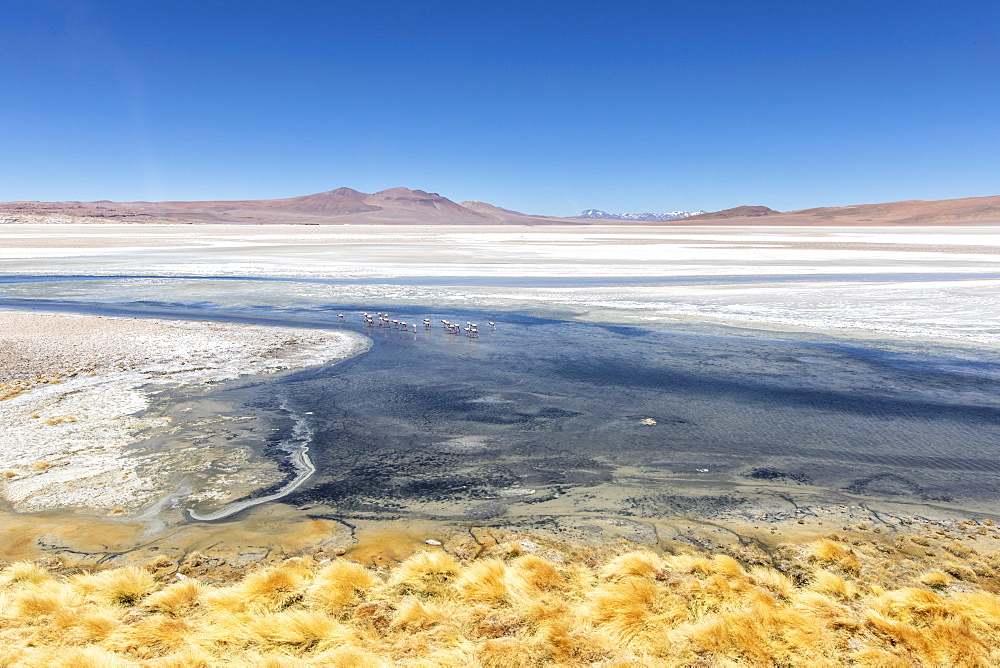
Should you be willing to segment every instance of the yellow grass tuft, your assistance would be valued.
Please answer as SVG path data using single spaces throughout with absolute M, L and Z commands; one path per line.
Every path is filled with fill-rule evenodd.
M 753 566 L 749 572 L 749 578 L 750 582 L 782 599 L 786 599 L 790 598 L 795 589 L 795 584 L 793 580 L 782 572 L 773 569 L 760 566 Z
M 811 544 L 809 551 L 810 558 L 820 562 L 836 566 L 848 573 L 860 573 L 860 563 L 853 552 L 841 544 L 827 538 L 824 538 Z
M 359 564 L 341 560 L 337 560 L 319 571 L 305 594 L 305 601 L 309 604 L 329 612 L 339 611 L 349 604 L 355 603 L 362 599 L 365 593 L 381 582 L 376 576 Z
M 219 663 L 214 660 L 211 654 L 204 650 L 192 648 L 186 648 L 178 652 L 174 653 L 145 662 L 143 666 L 149 666 L 149 668 L 212 668 Z
M 509 593 L 508 588 L 509 569 L 503 562 L 496 559 L 488 559 L 475 562 L 466 568 L 455 584 L 457 589 L 466 600 L 498 603 L 507 601 Z
M 136 663 L 125 659 L 112 652 L 98 647 L 88 646 L 86 647 L 78 647 L 60 648 L 56 650 L 49 649 L 33 652 L 22 665 L 32 668 L 132 668 Z
M 103 641 L 123 625 L 120 618 L 112 609 L 80 607 L 64 610 L 52 618 L 52 627 L 64 630 L 67 638 L 74 642 L 85 643 Z
M 53 580 L 48 580 L 34 583 L 29 582 L 18 588 L 11 598 L 12 604 L 17 616 L 21 618 L 33 618 L 50 617 L 64 611 L 70 610 L 80 603 L 80 597 L 73 589 L 65 587 L 60 583 Z
M 684 573 L 707 575 L 711 573 L 713 568 L 711 559 L 701 555 L 685 554 L 679 554 L 664 558 L 663 561 L 666 568 Z
M 816 591 L 801 591 L 793 598 L 793 609 L 802 613 L 807 617 L 828 626 L 843 627 L 857 627 L 860 623 L 851 609 L 827 594 Z
M 928 571 L 921 561 L 889 551 L 874 538 L 848 546 L 839 540 L 814 541 L 803 549 L 782 548 L 774 554 L 774 567 L 741 563 L 745 553 L 660 555 L 650 550 L 629 550 L 606 558 L 567 549 L 557 562 L 509 548 L 516 540 L 500 543 L 483 557 L 462 563 L 440 549 L 414 555 L 386 573 L 342 559 L 317 565 L 309 559 L 294 559 L 252 570 L 233 583 L 207 585 L 195 578 L 159 582 L 149 570 L 163 574 L 174 565 L 166 559 L 145 569 L 125 567 L 85 575 L 53 576 L 34 564 L 22 562 L 0 569 L 0 666 L 142 666 L 148 668 L 279 666 L 414 666 L 712 666 L 1000 666 L 1000 597 L 985 587 L 995 586 L 1000 555 L 982 553 L 966 565 L 944 560 L 939 571 Z M 184 568 L 205 568 L 206 557 L 187 558 Z M 935 586 L 936 582 L 952 583 L 953 572 L 969 572 L 952 586 Z M 864 557 L 865 572 L 844 567 Z
M 980 626 L 985 630 L 1000 630 L 1000 597 L 993 593 L 979 591 L 981 592 L 964 592 L 955 595 L 951 602 L 951 610 L 957 615 L 961 615 L 972 623 Z
M 288 610 L 280 612 L 256 616 L 247 622 L 246 627 L 254 641 L 259 640 L 274 643 L 292 645 L 303 647 L 312 647 L 324 641 L 333 642 L 343 642 L 352 638 L 352 633 L 328 615 L 320 611 L 304 610 Z
M 440 595 L 460 573 L 460 565 L 452 556 L 442 551 L 429 552 L 425 551 L 413 555 L 401 563 L 393 572 L 390 582 L 402 593 L 421 593 L 427 595 Z
M 408 596 L 401 601 L 391 623 L 392 627 L 406 630 L 412 632 L 429 629 L 450 622 L 453 618 L 460 617 L 457 607 L 454 603 L 434 600 L 423 600 L 415 596 Z
M 358 647 L 342 646 L 317 653 L 313 660 L 312 665 L 330 668 L 387 668 L 395 663 L 374 655 L 370 652 Z M 449 664 L 445 662 L 435 662 L 427 666 L 468 665 L 467 663 Z
M 206 599 L 214 606 L 227 608 L 234 612 L 249 610 L 280 610 L 303 598 L 305 589 L 310 581 L 310 569 L 308 563 L 302 560 L 290 561 L 284 564 L 254 571 L 248 574 L 238 587 L 219 593 L 206 595 Z
M 809 588 L 814 591 L 835 596 L 842 599 L 851 599 L 858 595 L 858 587 L 852 583 L 847 582 L 844 578 L 837 574 L 827 570 L 821 569 L 814 574 L 814 578 Z
M 729 555 L 720 554 L 712 556 L 712 571 L 717 574 L 736 579 L 744 577 L 745 573 L 743 568 L 738 561 Z
M 950 581 L 950 577 L 944 572 L 935 569 L 926 572 L 920 576 L 919 580 L 921 583 L 933 588 L 942 588 L 947 586 Z
M 525 555 L 515 560 L 512 564 L 512 577 L 515 581 L 515 588 L 522 591 L 532 599 L 536 599 L 545 591 L 565 590 L 569 585 L 569 581 L 551 562 L 534 555 Z
M 92 575 L 78 576 L 72 581 L 77 590 L 87 597 L 93 600 L 126 607 L 134 606 L 156 588 L 157 584 L 151 574 L 145 569 L 135 566 L 127 566 Z
M 52 579 L 52 577 L 46 570 L 31 562 L 21 561 L 9 565 L 0 571 L 0 586 L 6 586 L 19 583 L 31 583 L 35 584 Z
M 654 578 L 664 569 L 663 560 L 653 552 L 641 551 L 627 553 L 614 558 L 599 571 L 601 577 L 611 579 L 632 576 Z
M 187 579 L 169 585 L 152 594 L 143 600 L 143 607 L 156 611 L 177 615 L 189 610 L 199 603 L 199 599 L 207 590 L 197 580 Z
M 155 615 L 119 628 L 104 643 L 106 647 L 125 654 L 142 659 L 149 659 L 161 657 L 187 649 L 198 636 L 197 630 L 190 620 L 169 616 Z
M 938 619 L 943 619 L 949 615 L 949 609 L 943 597 L 936 592 L 910 587 L 905 587 L 897 590 L 886 592 L 872 601 L 871 609 L 877 613 L 886 617 L 900 620 L 907 623 L 911 622 L 928 623 Z
M 70 423 L 78 421 L 74 416 L 68 415 L 64 415 L 62 416 L 58 416 L 46 419 L 45 423 L 50 425 L 54 425 L 62 423 Z

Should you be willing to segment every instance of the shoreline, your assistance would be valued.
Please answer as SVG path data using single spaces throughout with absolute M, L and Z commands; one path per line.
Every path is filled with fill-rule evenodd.
M 157 470 L 155 453 L 141 453 L 128 446 L 171 425 L 184 416 L 160 414 L 153 397 L 166 391 L 195 391 L 241 377 L 271 374 L 323 364 L 367 351 L 368 340 L 357 334 L 337 331 L 212 322 L 6 311 L 0 310 L 0 349 L 4 350 L 5 364 L 0 379 L 0 423 L 5 425 L 5 447 L 0 453 L 0 495 L 18 511 L 35 511 L 62 508 L 88 508 L 122 516 L 155 502 L 165 494 L 165 475 Z
M 864 282 L 849 274 L 983 274 L 1000 272 L 1000 242 L 984 228 L 899 230 L 891 228 L 645 228 L 606 226 L 578 229 L 395 227 L 348 226 L 337 228 L 81 225 L 9 226 L 2 275 L 32 274 L 44 257 L 46 273 L 65 276 L 108 275 L 107 283 L 0 284 L 4 296 L 42 303 L 48 298 L 72 304 L 113 294 L 124 303 L 163 304 L 161 319 L 173 303 L 216 304 L 222 309 L 243 307 L 248 320 L 271 309 L 277 314 L 297 301 L 339 309 L 345 304 L 401 311 L 434 304 L 438 309 L 492 313 L 522 313 L 581 322 L 656 328 L 724 327 L 741 336 L 805 336 L 904 349 L 944 346 L 981 352 L 996 349 L 998 342 L 996 280 L 987 278 L 949 280 Z M 175 556 L 217 545 L 240 564 L 300 553 L 318 547 L 386 557 L 437 539 L 447 545 L 466 530 L 447 531 L 432 522 L 419 522 L 417 536 L 377 540 L 393 523 L 313 518 L 282 503 L 257 503 L 226 513 L 227 521 L 193 522 L 177 499 L 186 498 L 207 518 L 231 509 L 241 493 L 191 493 L 175 488 L 159 495 L 142 488 L 134 472 L 154 467 L 151 460 L 136 468 L 113 468 L 103 486 L 135 490 L 166 509 L 171 527 L 157 536 L 154 547 Z M 86 513 L 71 510 L 19 512 L 3 554 L 87 554 L 80 559 L 120 564 L 152 556 L 153 540 L 133 540 L 129 534 L 151 533 L 151 518 L 133 515 L 109 498 L 101 516 L 87 515 L 87 528 L 75 526 Z M 881 527 L 878 514 L 854 508 L 860 497 L 817 527 L 805 506 L 798 519 L 773 517 L 743 524 L 708 517 L 668 518 L 675 526 L 645 527 L 646 521 L 615 525 L 612 517 L 579 520 L 621 537 L 670 536 L 726 541 L 732 528 L 750 542 L 794 533 L 867 524 Z M 448 277 L 571 276 L 581 273 L 614 279 L 623 278 L 780 274 L 801 279 L 771 284 L 612 285 L 601 287 L 532 287 L 447 284 Z M 179 406 L 194 407 L 191 413 L 169 414 L 150 404 L 133 416 L 108 420 L 123 433 L 175 433 L 173 466 L 196 467 L 214 462 L 194 449 L 201 426 L 179 433 L 179 422 L 216 408 L 181 398 Z M 278 470 L 234 449 L 228 471 L 254 469 L 249 474 L 221 473 L 240 492 L 284 482 L 285 492 L 304 468 Z M 81 367 L 73 375 L 32 386 L 28 393 L 0 404 L 66 389 L 96 378 Z M 218 424 L 213 439 L 244 424 L 244 442 L 261 437 L 252 416 L 233 415 Z M 977 514 L 933 508 L 909 508 L 902 504 L 896 512 L 930 522 Z M 70 415 L 78 421 L 44 425 L 54 434 L 80 428 L 82 420 L 70 409 L 44 414 L 45 420 Z M 39 478 L 70 470 L 57 455 L 46 469 L 25 471 L 24 477 Z M 189 383 L 172 385 L 205 394 L 214 386 L 189 373 Z M 184 379 L 183 366 L 158 377 L 156 390 Z M 500 533 L 508 529 L 479 520 L 468 531 Z M 587 530 L 577 534 L 568 521 L 565 535 L 599 542 L 604 538 Z M 282 277 L 280 283 L 233 281 L 240 276 Z M 112 448 L 105 461 L 135 457 L 127 448 Z M 159 278 L 116 280 L 115 274 L 158 274 Z M 35 545 L 34 538 L 44 533 L 66 538 Z M 816 273 L 843 276 L 834 282 L 809 280 Z M 352 282 L 306 284 L 320 276 Z M 21 552 L 14 535 L 32 536 Z M 231 323 L 221 326 L 241 329 L 263 325 Z M 135 369 L 108 371 L 130 379 Z M 378 283 L 388 277 L 403 277 L 396 285 Z M 106 321 L 129 322 L 134 318 L 103 316 Z M 40 370 L 74 371 L 70 364 Z M 201 281 L 180 281 L 183 276 L 205 276 Z M 421 276 L 438 281 L 424 286 Z M 117 553 L 108 545 L 129 547 Z
M 179 528 L 178 522 L 194 519 L 197 524 L 207 525 L 245 510 L 250 511 L 249 517 L 267 517 L 270 511 L 261 507 L 268 501 L 276 500 L 290 493 L 316 470 L 304 461 L 291 461 L 297 471 L 291 479 L 285 477 L 286 481 L 278 491 L 263 497 L 251 498 L 242 501 L 238 500 L 255 489 L 261 489 L 275 483 L 288 473 L 282 473 L 273 466 L 269 469 L 262 469 L 259 462 L 244 456 L 235 462 L 241 471 L 247 471 L 241 486 L 235 486 L 229 495 L 220 493 L 222 488 L 214 485 L 202 486 L 195 490 L 173 487 L 155 489 L 146 493 L 143 502 L 130 507 L 120 502 L 111 503 L 107 482 L 101 492 L 109 501 L 99 508 L 111 522 L 137 522 L 135 526 L 148 525 L 141 530 L 143 534 L 160 533 L 169 524 L 172 531 Z M 748 517 L 736 517 L 710 516 L 698 517 L 682 515 L 665 517 L 656 522 L 623 518 L 601 517 L 568 519 L 576 513 L 567 514 L 567 523 L 557 523 L 560 527 L 553 537 L 574 535 L 587 542 L 607 540 L 586 529 L 581 532 L 575 524 L 601 526 L 601 531 L 617 538 L 637 540 L 644 543 L 671 535 L 678 537 L 685 542 L 696 544 L 706 539 L 711 542 L 719 540 L 719 536 L 731 532 L 747 538 L 753 535 L 763 535 L 771 529 L 779 528 L 781 532 L 808 530 L 798 519 L 816 516 L 815 508 L 799 499 L 794 513 L 795 517 L 785 517 L 789 512 L 773 512 L 764 510 L 770 502 L 762 503 L 759 521 L 750 521 Z M 933 508 L 925 503 L 904 503 L 901 498 L 895 512 L 924 521 L 946 521 L 953 517 L 992 517 L 996 520 L 1000 520 L 991 510 L 980 505 L 977 510 L 974 506 L 963 508 Z M 154 420 L 153 424 L 146 425 L 147 431 L 158 431 L 162 433 L 176 433 L 175 425 L 171 425 L 171 417 L 189 420 L 198 413 L 183 413 L 192 410 L 205 412 L 197 406 L 205 401 L 196 394 L 186 401 L 175 392 L 171 392 L 169 402 L 174 405 L 174 415 L 161 415 L 148 412 L 150 404 L 146 404 L 144 419 Z M 353 542 L 361 539 L 361 534 L 379 533 L 392 524 L 392 520 L 376 520 L 368 518 L 356 526 L 343 522 L 350 530 L 350 537 L 343 536 L 341 530 L 334 526 L 335 522 L 328 523 L 329 535 L 317 541 L 336 544 L 338 548 L 349 549 Z M 838 502 L 848 504 L 833 514 L 843 516 L 833 521 L 845 528 L 857 524 L 868 524 L 879 526 L 883 521 L 879 512 L 863 508 L 854 509 L 855 502 L 864 505 L 862 496 L 852 500 L 849 495 L 839 495 L 845 497 Z M 45 318 L 90 319 L 92 323 L 100 322 L 106 325 L 118 326 L 124 323 L 134 323 L 140 328 L 145 323 L 157 324 L 161 321 L 153 319 L 100 316 L 71 316 L 33 313 L 29 315 Z M 507 523 L 474 523 L 481 528 L 493 526 L 496 531 L 532 531 L 522 513 L 512 513 Z M 141 494 L 144 490 L 137 485 L 146 480 L 140 476 L 123 475 L 136 472 L 137 467 L 127 468 L 122 467 L 116 470 L 123 478 L 110 480 L 118 490 L 125 489 L 134 492 L 137 488 Z M 190 372 L 181 370 L 182 365 L 172 369 L 177 372 L 157 379 L 156 389 L 186 387 L 182 382 L 178 385 L 177 380 L 184 381 L 185 375 L 209 373 L 203 367 Z M 293 335 L 307 334 L 315 330 L 280 328 L 249 324 L 215 323 L 228 329 L 236 329 L 242 331 L 287 331 Z M 44 384 L 19 398 L 34 396 L 42 396 L 47 392 L 64 393 L 69 390 L 75 394 L 80 394 L 73 385 L 66 382 L 58 382 L 54 384 Z M 444 525 L 440 522 L 428 522 L 426 539 L 437 539 L 447 535 L 464 532 Z M 147 508 L 154 504 L 168 514 L 163 518 L 153 517 L 147 512 L 139 514 L 132 512 L 138 505 Z M 70 509 L 53 504 L 24 507 L 17 507 L 15 503 L 16 510 L 27 513 L 49 510 Z M 686 489 L 691 483 L 697 482 L 699 486 L 711 483 L 708 479 L 702 481 L 699 475 L 697 481 L 682 476 L 673 481 L 673 485 L 680 485 Z M 174 465 L 181 459 L 192 457 L 197 460 L 200 454 L 190 448 L 184 448 L 174 455 Z M 213 325 L 208 321 L 164 321 L 184 328 Z M 112 372 L 111 380 L 117 383 L 134 377 L 134 370 Z M 304 516 L 297 512 L 278 512 L 294 525 L 300 524 Z M 200 393 L 207 377 L 202 377 L 195 379 L 187 378 L 191 382 L 186 386 Z M 220 450 L 215 445 L 216 458 L 221 455 L 227 455 L 238 449 L 231 447 L 231 440 Z M 255 416 L 245 415 L 232 418 L 238 424 L 245 420 L 247 424 L 253 424 Z M 185 535 L 216 535 L 211 528 L 201 533 L 184 528 Z M 48 426 L 53 428 L 52 434 L 56 434 L 55 428 L 74 427 L 77 422 L 66 422 Z M 60 467 L 71 468 L 56 460 L 57 466 L 44 468 L 41 473 L 56 472 Z M 732 486 L 709 484 L 713 488 L 718 487 L 721 494 L 730 494 Z M 813 502 L 821 512 L 830 512 L 819 507 L 832 502 L 830 497 L 821 502 Z M 230 420 L 218 434 L 232 431 L 234 423 Z M 279 366 L 278 371 L 286 367 L 284 359 L 270 360 Z M 576 496 L 563 494 L 559 507 Z M 155 542 L 163 547 L 170 543 L 162 542 L 165 534 L 158 537 Z M 200 513 L 190 506 L 191 501 L 205 509 Z M 91 487 L 88 493 L 101 497 L 96 487 Z M 299 531 L 300 527 L 290 525 L 287 530 L 293 533 Z M 0 402 L 0 419 L 2 419 L 4 406 L 10 402 Z M 219 527 L 220 535 L 228 535 L 225 527 Z M 340 333 L 327 330 L 318 330 L 324 334 Z M 81 380 L 94 382 L 93 377 L 87 376 Z M 227 474 L 227 481 L 232 481 L 236 476 Z M 205 410 L 211 413 L 215 406 L 208 406 Z M 0 309 L 0 324 L 5 313 Z M 282 504 L 270 504 L 271 510 Z M 286 452 L 294 457 L 295 453 L 283 448 Z M 114 449 L 116 454 L 120 454 L 120 446 Z M 823 530 L 822 523 L 814 529 Z M 800 485 L 796 490 L 801 492 L 804 488 Z M 204 458 L 204 462 L 210 462 L 212 458 Z M 53 480 L 52 484 L 59 484 L 59 480 Z M 144 468 L 150 468 L 148 460 Z M 182 504 L 183 499 L 187 500 L 188 504 Z M 197 467 L 197 463 L 186 468 Z M 258 434 L 252 438 L 261 439 Z M 306 355 L 313 351 L 305 350 Z M 209 388 L 213 382 L 207 382 Z M 247 519 L 246 515 L 239 523 Z M 159 525 L 157 530 L 152 525 Z M 6 484 L 10 486 L 9 478 Z M 95 515 L 93 519 L 100 519 Z
M 208 522 L 226 518 L 249 508 L 280 499 L 292 493 L 318 471 L 308 452 L 313 432 L 302 415 L 295 416 L 295 424 L 292 430 L 292 436 L 283 443 L 282 449 L 288 452 L 290 460 L 297 471 L 296 476 L 275 493 L 235 502 L 211 513 L 201 514 L 191 508 L 187 508 L 189 517 L 197 521 Z M 283 404 L 282 408 L 289 413 L 287 405 Z

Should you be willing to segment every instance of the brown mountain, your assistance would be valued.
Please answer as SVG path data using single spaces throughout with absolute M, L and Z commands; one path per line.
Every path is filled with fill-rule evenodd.
M 159 222 L 261 224 L 271 223 L 302 224 L 569 224 L 576 222 L 553 217 L 530 216 L 479 202 L 456 203 L 438 194 L 398 187 L 367 194 L 344 186 L 331 191 L 291 198 L 263 200 L 172 202 L 16 202 L 0 203 L 0 212 L 19 213 L 48 213 L 74 217 L 134 221 Z
M 369 194 L 344 187 L 320 193 L 290 198 L 266 200 L 173 202 L 0 202 L 0 214 L 33 213 L 46 213 L 69 217 L 126 221 L 251 224 L 469 224 L 473 225 L 510 224 L 568 224 L 685 226 L 692 225 L 919 226 L 1000 225 L 1000 196 L 928 201 L 915 200 L 839 207 L 823 207 L 781 213 L 764 206 L 744 206 L 682 219 L 651 223 L 641 223 L 534 216 L 475 201 L 456 203 L 438 194 L 398 187 Z
M 685 221 L 737 218 L 753 218 L 772 215 L 781 213 L 765 206 L 749 206 L 745 205 L 719 211 L 687 217 Z
M 829 225 L 835 225 L 845 221 L 851 224 L 926 225 L 945 224 L 1000 224 L 1000 196 L 989 196 L 946 200 L 912 200 L 877 204 L 840 207 L 825 207 L 796 211 L 785 214 L 790 217 L 814 219 Z
M 674 223 L 697 225 L 863 226 L 948 226 L 971 225 L 1000 225 L 1000 196 L 981 197 L 944 200 L 915 200 L 836 207 L 823 207 L 780 213 L 764 207 L 742 207 L 691 217 Z
M 785 212 L 779 212 L 764 206 L 743 206 L 675 220 L 640 224 L 646 226 L 724 225 L 729 226 L 964 226 L 973 225 L 1000 226 L 1000 195 L 946 200 L 915 200 L 836 207 L 824 207 Z
M 489 217 L 497 219 L 504 219 L 513 216 L 521 216 L 534 217 L 523 213 L 500 207 L 479 201 L 464 201 L 459 203 L 463 207 Z

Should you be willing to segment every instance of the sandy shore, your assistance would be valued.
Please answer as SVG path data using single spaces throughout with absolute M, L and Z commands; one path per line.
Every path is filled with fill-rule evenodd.
M 245 375 L 270 373 L 321 364 L 364 352 L 369 341 L 352 333 L 212 322 L 175 321 L 13 312 L 0 312 L 0 398 L 0 422 L 4 430 L 0 440 L 0 494 L 18 510 L 36 510 L 60 507 L 98 508 L 120 513 L 148 505 L 163 494 L 162 479 L 151 456 L 126 447 L 154 429 L 168 426 L 176 417 L 150 412 L 152 395 L 163 390 L 210 384 Z

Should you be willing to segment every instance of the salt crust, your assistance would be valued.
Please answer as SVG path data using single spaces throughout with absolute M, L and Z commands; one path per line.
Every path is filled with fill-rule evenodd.
M 164 494 L 154 466 L 142 466 L 144 454 L 125 448 L 149 430 L 170 424 L 171 416 L 142 414 L 150 408 L 152 392 L 322 364 L 364 352 L 370 344 L 366 338 L 349 332 L 193 321 L 176 321 L 10 312 L 0 314 L 0 360 L 9 381 L 11 368 L 17 368 L 27 378 L 70 371 L 62 382 L 37 384 L 30 391 L 0 403 L 0 494 L 19 510 L 38 510 L 59 507 L 76 507 L 123 511 L 148 505 Z

